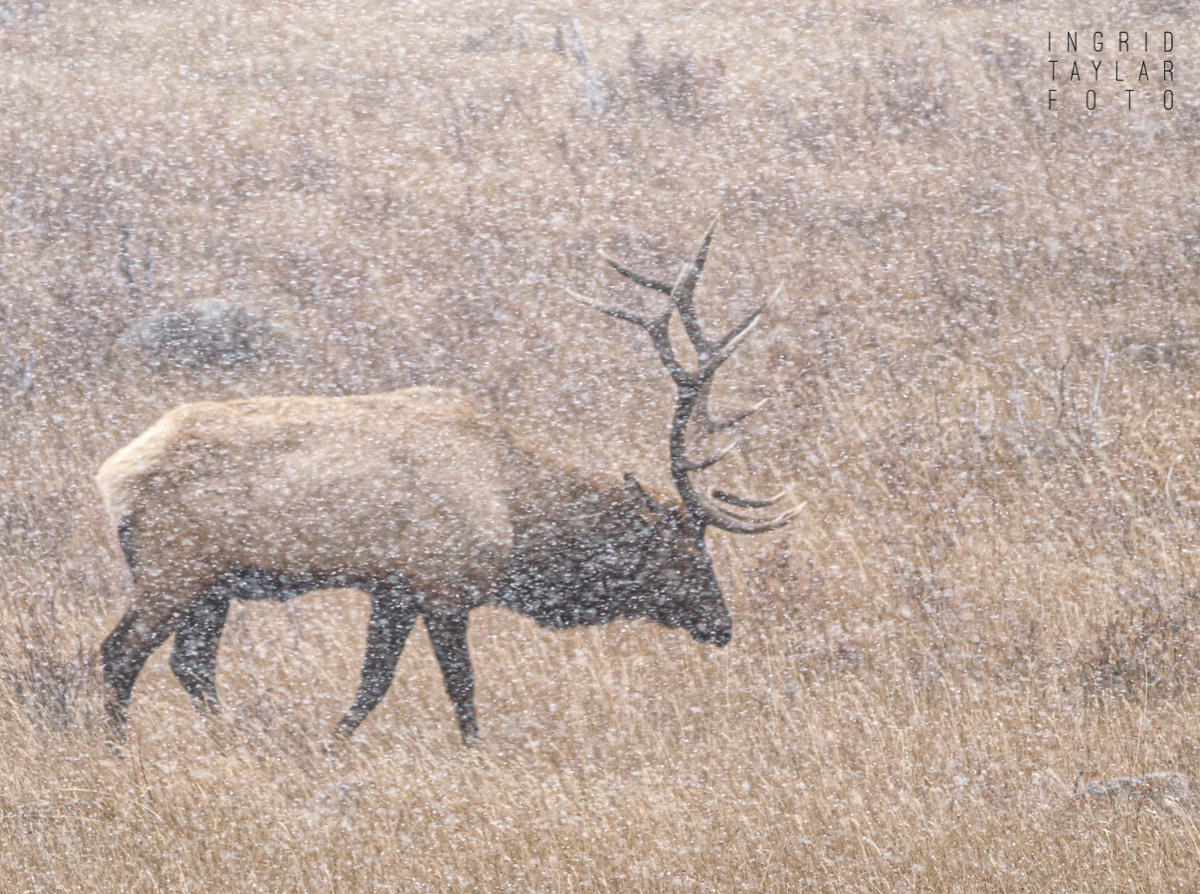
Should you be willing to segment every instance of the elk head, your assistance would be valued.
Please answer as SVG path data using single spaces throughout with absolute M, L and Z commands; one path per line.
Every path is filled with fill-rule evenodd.
M 640 492 L 662 548 L 648 550 L 640 583 L 648 614 L 668 626 L 683 626 L 699 641 L 725 645 L 731 636 L 731 626 L 704 542 L 708 526 L 739 534 L 763 533 L 785 526 L 802 506 L 764 517 L 760 513 L 778 503 L 786 491 L 766 500 L 747 499 L 721 490 L 701 491 L 691 477 L 715 465 L 731 451 L 734 442 L 697 459 L 689 451 L 689 444 L 729 431 L 767 403 L 766 399 L 724 422 L 714 422 L 708 414 L 708 400 L 715 373 L 745 340 L 771 301 L 766 301 L 718 340 L 706 338 L 695 308 L 694 291 L 702 272 L 716 226 L 715 220 L 704 236 L 694 261 L 684 266 L 673 286 L 633 272 L 612 258 L 602 255 L 611 268 L 635 283 L 668 296 L 662 311 L 654 316 L 642 316 L 625 309 L 601 304 L 571 291 L 572 296 L 596 310 L 644 329 L 649 335 L 661 361 L 676 386 L 676 398 L 669 438 L 671 475 L 683 504 L 683 512 L 660 506 L 643 493 L 631 475 L 626 483 Z M 697 368 L 689 369 L 678 359 L 670 338 L 670 323 L 677 312 L 696 356 Z

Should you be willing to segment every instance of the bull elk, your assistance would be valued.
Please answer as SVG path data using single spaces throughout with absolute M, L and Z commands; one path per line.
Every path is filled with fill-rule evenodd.
M 697 642 L 726 645 L 733 629 L 704 541 L 707 527 L 749 535 L 785 525 L 796 510 L 764 519 L 761 512 L 778 500 L 754 501 L 719 491 L 702 493 L 691 477 L 719 461 L 725 450 L 698 460 L 688 452 L 689 434 L 710 435 L 730 428 L 762 404 L 721 425 L 711 422 L 706 405 L 713 377 L 757 322 L 765 303 L 718 341 L 704 337 L 692 298 L 714 231 L 710 227 L 693 262 L 685 266 L 674 286 L 641 276 L 606 258 L 618 274 L 669 297 L 661 313 L 650 318 L 583 300 L 597 310 L 645 329 L 678 390 L 670 433 L 670 466 L 678 500 L 647 491 L 634 479 L 586 474 L 525 449 L 494 419 L 445 389 L 415 388 L 386 394 L 340 397 L 276 397 L 188 404 L 176 408 L 104 463 L 96 478 L 135 582 L 135 601 L 101 646 L 106 706 L 116 734 L 122 735 L 134 682 L 149 655 L 175 634 L 169 666 L 202 713 L 218 708 L 215 674 L 218 645 L 231 599 L 288 598 L 321 588 L 355 588 L 371 599 L 366 649 L 357 696 L 334 732 L 349 737 L 388 691 L 403 646 L 418 616 L 423 617 L 464 741 L 477 739 L 473 675 L 467 645 L 468 612 L 484 603 L 509 607 L 551 628 L 605 624 L 619 617 L 645 617 L 667 627 L 683 627 Z M 668 326 L 677 312 L 697 357 L 696 369 L 685 368 L 672 347 Z

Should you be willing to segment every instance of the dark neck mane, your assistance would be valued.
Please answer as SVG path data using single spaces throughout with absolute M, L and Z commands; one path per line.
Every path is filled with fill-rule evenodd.
M 631 582 L 635 579 L 644 553 L 640 547 L 644 534 L 636 509 L 619 480 L 588 475 L 569 468 L 555 469 L 548 475 L 543 469 L 532 492 L 523 495 L 513 516 L 514 549 L 504 575 L 488 601 L 525 614 L 544 626 L 555 628 L 607 624 L 624 613 Z

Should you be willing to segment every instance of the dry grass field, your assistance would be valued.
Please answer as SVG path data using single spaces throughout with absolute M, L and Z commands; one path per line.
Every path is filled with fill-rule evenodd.
M 1200 779 L 1200 124 L 1196 14 L 1182 1 L 1115 2 L 1101 22 L 1090 3 L 927 0 L 593 3 L 576 9 L 589 67 L 575 60 L 569 5 L 257 0 L 0 0 L 0 891 L 1190 891 L 1200 876 L 1200 808 L 1187 800 L 1077 798 L 1086 782 L 1162 771 Z M 353 694 L 365 635 L 366 597 L 342 590 L 233 609 L 219 669 L 225 716 L 202 723 L 157 652 L 135 690 L 128 752 L 108 750 L 101 718 L 97 647 L 127 605 L 128 576 L 91 480 L 102 459 L 180 401 L 270 393 L 348 394 L 427 384 L 454 387 L 501 413 L 525 440 L 578 463 L 665 484 L 670 385 L 642 334 L 570 303 L 565 286 L 636 307 L 644 296 L 601 268 L 597 248 L 669 279 L 717 211 L 723 219 L 699 300 L 712 326 L 726 326 L 785 282 L 764 326 L 720 375 L 719 409 L 775 397 L 713 479 L 749 491 L 790 483 L 807 508 L 784 531 L 758 537 L 709 536 L 736 633 L 720 651 L 645 622 L 553 633 L 511 614 L 481 609 L 471 622 L 484 748 L 462 749 L 426 636 L 414 633 L 389 696 L 346 748 L 320 747 Z M 1096 113 L 1068 83 L 1060 110 L 1047 112 L 1046 31 L 1109 32 L 1102 61 L 1119 61 L 1111 31 L 1175 32 L 1175 110 L 1144 85 L 1132 111 L 1105 81 Z M 139 319 L 214 298 L 242 307 L 268 329 L 257 355 L 219 365 L 118 349 L 117 338 Z

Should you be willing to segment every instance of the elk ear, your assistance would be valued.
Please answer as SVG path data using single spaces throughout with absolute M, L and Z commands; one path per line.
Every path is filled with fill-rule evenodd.
M 638 508 L 655 520 L 661 521 L 664 517 L 662 510 L 645 491 L 637 480 L 633 473 L 627 471 L 624 476 L 624 485 L 626 493 L 634 502 Z

